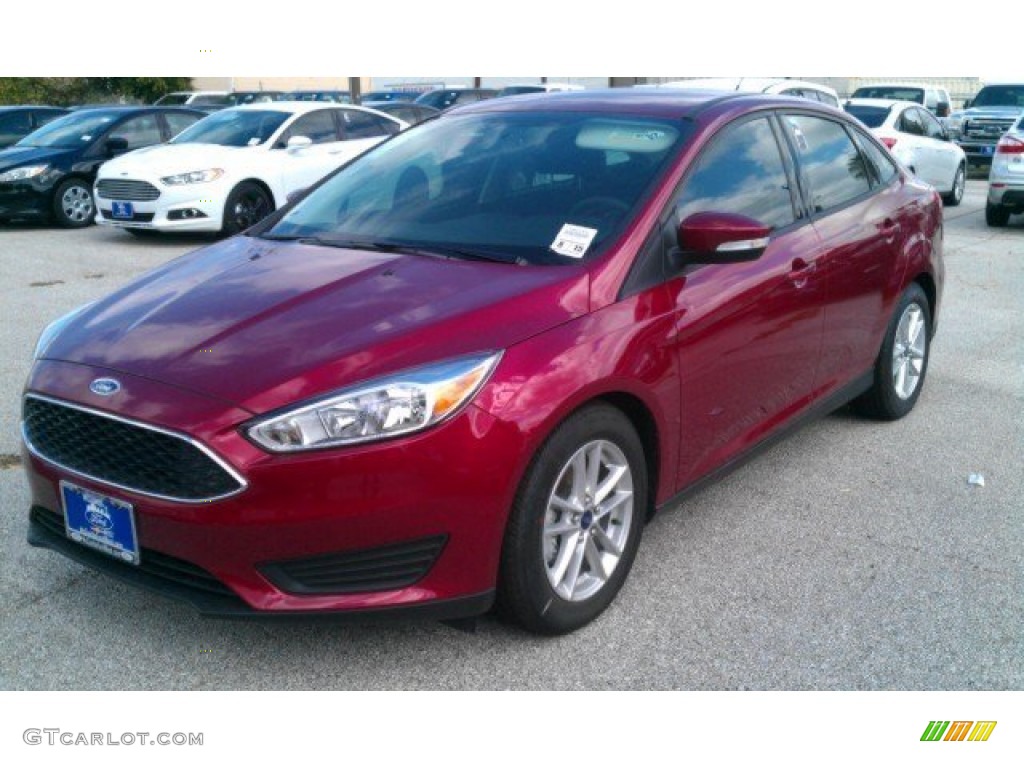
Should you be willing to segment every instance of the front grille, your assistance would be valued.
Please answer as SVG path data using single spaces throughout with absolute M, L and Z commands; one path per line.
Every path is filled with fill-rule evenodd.
M 136 568 L 148 574 L 176 584 L 214 594 L 237 597 L 235 593 L 210 573 L 196 565 L 146 548 L 140 548 L 140 565 L 131 567 Z M 60 515 L 41 507 L 33 507 L 31 511 L 31 519 L 50 532 L 62 536 L 66 536 L 64 521 Z M 73 545 L 86 549 L 82 544 Z
M 116 222 L 130 222 L 147 223 L 152 222 L 155 214 L 153 213 L 134 213 L 130 219 L 121 217 L 114 217 L 111 210 L 100 208 L 102 215 L 108 220 Z
M 158 199 L 161 194 L 160 190 L 148 182 L 129 180 L 103 179 L 97 182 L 96 189 L 100 197 L 111 200 L 124 201 L 152 201 Z
M 183 501 L 206 501 L 232 494 L 245 487 L 241 481 L 196 444 L 183 437 L 100 413 L 27 394 L 24 402 L 23 427 L 29 447 L 42 458 L 90 478 L 144 494 Z
M 384 591 L 407 587 L 423 578 L 441 553 L 447 539 L 443 534 L 433 537 L 372 549 L 330 554 L 260 565 L 261 572 L 282 591 L 295 594 L 339 594 Z
M 1015 119 L 977 118 L 965 122 L 963 129 L 965 136 L 971 138 L 982 139 L 986 138 L 997 139 L 1010 129 L 1014 123 Z

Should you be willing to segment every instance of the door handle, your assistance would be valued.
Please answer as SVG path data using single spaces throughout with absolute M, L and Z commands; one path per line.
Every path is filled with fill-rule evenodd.
M 793 285 L 798 288 L 802 288 L 807 282 L 810 274 L 815 268 L 814 263 L 807 261 L 801 257 L 795 257 L 791 263 L 789 278 Z

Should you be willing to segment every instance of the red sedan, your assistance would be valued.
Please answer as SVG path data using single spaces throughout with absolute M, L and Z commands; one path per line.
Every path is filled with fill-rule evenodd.
M 851 400 L 866 415 L 895 420 L 912 410 L 923 386 L 942 290 L 942 205 L 937 193 L 900 167 L 882 145 L 842 112 L 801 100 L 736 94 L 589 91 L 490 101 L 450 113 L 390 139 L 244 234 L 185 256 L 49 326 L 40 339 L 23 403 L 23 430 L 32 496 L 29 541 L 216 614 L 397 613 L 446 618 L 483 613 L 495 603 L 530 630 L 556 634 L 578 628 L 607 608 L 628 575 L 646 519 L 787 429 Z

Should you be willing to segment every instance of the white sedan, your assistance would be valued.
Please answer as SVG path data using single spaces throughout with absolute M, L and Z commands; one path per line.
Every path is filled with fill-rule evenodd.
M 929 111 L 916 103 L 883 99 L 856 98 L 844 102 L 844 109 L 867 126 L 901 163 L 916 175 L 936 188 L 942 194 L 945 205 L 956 206 L 961 202 L 965 188 L 967 163 L 964 151 L 950 139 L 944 128 Z
M 136 234 L 158 231 L 211 231 L 230 235 L 242 231 L 285 204 L 292 195 L 312 185 L 332 171 L 407 126 L 405 122 L 376 111 L 355 106 L 309 102 L 278 102 L 240 106 L 219 111 L 190 126 L 168 143 L 132 152 L 105 163 L 100 169 L 94 187 L 98 224 L 122 228 Z

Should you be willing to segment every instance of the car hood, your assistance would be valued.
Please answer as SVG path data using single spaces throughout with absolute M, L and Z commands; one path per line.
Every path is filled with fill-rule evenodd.
M 586 312 L 589 298 L 587 271 L 580 267 L 534 267 L 442 259 L 426 255 L 381 253 L 237 237 L 173 261 L 86 309 L 47 348 L 44 357 L 123 371 L 210 395 L 259 413 L 370 378 L 461 355 L 502 349 Z
M 52 162 L 74 153 L 75 149 L 61 148 L 45 148 L 25 146 L 13 146 L 0 151 L 0 173 L 23 165 Z
M 99 178 L 144 176 L 155 176 L 159 177 L 218 167 L 225 167 L 237 162 L 243 157 L 251 157 L 254 152 L 264 151 L 262 147 L 231 147 L 209 144 L 188 143 L 156 145 L 133 151 L 105 163 L 100 170 Z

